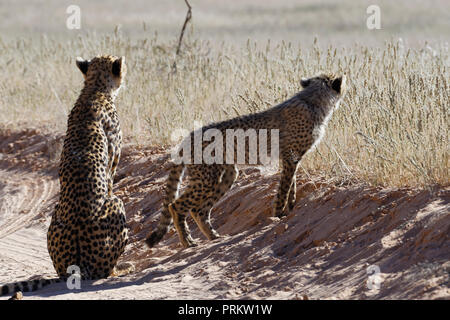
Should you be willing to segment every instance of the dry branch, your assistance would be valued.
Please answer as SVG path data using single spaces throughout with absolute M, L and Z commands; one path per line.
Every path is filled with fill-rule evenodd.
M 182 28 L 180 35 L 176 53 L 177 57 L 179 54 L 180 50 L 182 42 L 182 41 L 187 23 L 191 20 L 192 16 L 192 8 L 187 0 L 185 0 L 186 6 L 187 4 L 188 10 L 186 16 L 185 21 Z
M 186 27 L 189 21 L 191 20 L 192 16 L 192 8 L 188 1 L 186 0 L 185 0 L 186 6 L 187 4 L 188 10 L 186 16 L 180 35 L 176 52 L 176 55 L 175 60 L 173 66 L 173 71 L 176 72 L 176 59 L 178 56 L 180 52 L 182 41 Z

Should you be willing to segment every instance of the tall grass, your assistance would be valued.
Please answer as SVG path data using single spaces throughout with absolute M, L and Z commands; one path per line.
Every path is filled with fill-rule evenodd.
M 177 61 L 177 73 L 173 72 L 175 44 L 152 37 L 132 40 L 122 36 L 118 30 L 112 35 L 91 35 L 65 41 L 42 36 L 38 39 L 0 40 L 0 123 L 18 123 L 22 121 L 51 124 L 61 131 L 65 130 L 67 115 L 82 87 L 82 77 L 75 65 L 75 56 L 91 57 L 101 53 L 124 55 L 128 66 L 126 86 L 116 100 L 123 130 L 126 136 L 145 144 L 171 144 L 170 136 L 175 128 L 193 129 L 194 120 L 207 123 L 265 109 L 282 101 L 299 91 L 299 78 L 325 71 L 348 74 L 349 89 L 340 109 L 334 114 L 324 139 L 316 151 L 308 154 L 301 165 L 306 175 L 318 174 L 341 181 L 361 181 L 374 185 L 409 186 L 449 185 L 448 131 L 449 127 L 449 48 L 444 44 L 434 47 L 425 46 L 421 49 L 407 49 L 401 41 L 387 42 L 382 47 L 374 48 L 356 44 L 346 48 L 320 46 L 320 40 L 299 46 L 288 43 L 269 43 L 257 45 L 250 41 L 244 46 L 235 48 L 230 45 L 213 46 L 206 42 L 189 39 Z

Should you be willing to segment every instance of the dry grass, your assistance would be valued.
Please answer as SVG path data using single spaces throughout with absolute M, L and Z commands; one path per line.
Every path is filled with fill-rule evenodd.
M 340 109 L 334 115 L 325 138 L 316 152 L 309 153 L 302 164 L 306 174 L 320 174 L 340 181 L 357 180 L 376 185 L 401 185 L 426 186 L 436 184 L 449 185 L 448 163 L 449 89 L 449 52 L 446 46 L 413 50 L 404 48 L 402 42 L 386 43 L 382 49 L 356 45 L 347 49 L 330 47 L 323 49 L 316 43 L 299 47 L 283 43 L 277 45 L 269 43 L 262 50 L 250 42 L 245 46 L 236 49 L 228 45 L 213 47 L 205 42 L 189 40 L 177 64 L 177 74 L 170 73 L 174 57 L 174 44 L 156 38 L 131 40 L 118 32 L 110 36 L 88 36 L 64 42 L 43 37 L 37 40 L 0 41 L 0 123 L 15 123 L 23 120 L 53 123 L 62 132 L 65 128 L 67 115 L 81 88 L 82 78 L 74 63 L 75 55 L 89 57 L 104 52 L 126 56 L 129 71 L 125 90 L 120 94 L 117 103 L 124 133 L 139 143 L 170 144 L 170 134 L 177 128 L 192 129 L 194 120 L 206 123 L 264 109 L 282 101 L 298 91 L 300 77 L 312 75 L 322 70 L 345 73 L 349 76 L 349 91 Z
M 73 2 L 54 0 L 43 2 L 35 0 L 7 1 L 0 10 L 0 125 L 36 122 L 48 125 L 61 132 L 65 130 L 68 113 L 78 95 L 82 85 L 82 76 L 75 66 L 75 56 L 91 57 L 101 53 L 125 55 L 128 66 L 127 84 L 117 102 L 124 134 L 139 143 L 170 144 L 170 136 L 175 128 L 192 129 L 195 120 L 206 123 L 264 109 L 282 101 L 299 91 L 299 78 L 323 71 L 345 72 L 349 77 L 349 91 L 340 109 L 334 115 L 326 135 L 316 152 L 309 153 L 302 163 L 305 175 L 319 174 L 344 182 L 350 180 L 363 181 L 372 185 L 411 186 L 449 185 L 448 141 L 449 117 L 449 91 L 448 0 L 418 1 L 376 1 L 381 8 L 382 30 L 370 31 L 365 26 L 366 8 L 373 1 L 319 0 L 238 0 L 230 4 L 230 0 L 192 0 L 194 28 L 190 27 L 182 53 L 177 62 L 178 73 L 172 74 L 176 42 L 186 11 L 184 1 L 145 0 L 127 1 L 77 1 L 82 13 L 82 30 L 77 31 L 65 29 L 66 7 Z M 123 26 L 112 33 L 107 33 L 117 24 Z M 312 42 L 316 34 L 319 42 Z

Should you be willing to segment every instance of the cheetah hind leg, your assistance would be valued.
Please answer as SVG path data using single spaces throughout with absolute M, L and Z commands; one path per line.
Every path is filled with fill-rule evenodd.
M 180 241 L 185 248 L 192 247 L 196 246 L 196 244 L 191 235 L 190 236 L 189 228 L 186 222 L 186 215 L 184 214 L 178 214 L 178 212 L 173 208 L 173 204 L 169 204 L 168 209 L 172 217 L 173 223 L 177 231 L 179 238 Z
M 230 189 L 237 178 L 239 173 L 237 169 L 234 165 L 230 165 L 225 168 L 221 177 L 219 184 L 214 187 L 209 196 L 201 205 L 199 210 L 192 209 L 191 215 L 194 220 L 202 232 L 209 240 L 213 240 L 220 237 L 219 233 L 212 227 L 210 219 L 210 215 L 212 207 L 216 204 L 219 199 Z
M 294 172 L 294 175 L 292 179 L 291 186 L 289 193 L 288 202 L 288 207 L 289 211 L 292 211 L 295 205 L 296 201 L 296 176 Z
M 129 264 L 122 265 L 122 264 L 117 265 L 117 261 L 123 253 L 128 242 L 128 229 L 126 223 L 126 217 L 123 203 L 120 199 L 113 195 L 112 197 L 107 198 L 102 208 L 102 213 L 97 221 L 99 228 L 92 233 L 92 237 L 99 240 L 97 243 L 103 240 L 106 244 L 104 247 L 93 247 L 104 253 L 104 257 L 102 258 L 98 257 L 95 265 L 90 266 L 93 271 L 92 274 L 96 278 L 106 277 L 110 275 L 123 275 L 127 272 L 129 273 L 132 268 Z
M 210 220 L 210 212 L 208 212 L 212 209 L 206 210 L 202 210 L 199 212 L 193 211 L 191 212 L 191 216 L 198 226 L 200 230 L 208 239 L 209 240 L 213 240 L 219 238 L 220 236 L 216 230 L 212 227 Z M 207 213 L 204 212 L 206 211 Z

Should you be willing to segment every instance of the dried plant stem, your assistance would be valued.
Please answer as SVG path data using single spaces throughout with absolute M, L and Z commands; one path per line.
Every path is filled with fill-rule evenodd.
M 187 4 L 188 9 L 184 23 L 181 30 L 177 47 L 175 60 L 173 65 L 172 68 L 175 73 L 176 71 L 176 59 L 180 53 L 181 49 L 182 41 L 186 27 L 189 21 L 191 20 L 192 16 L 192 8 L 188 1 L 186 0 L 185 0 L 186 6 Z

